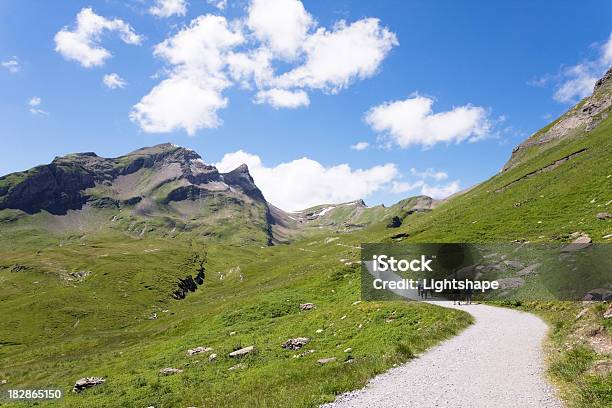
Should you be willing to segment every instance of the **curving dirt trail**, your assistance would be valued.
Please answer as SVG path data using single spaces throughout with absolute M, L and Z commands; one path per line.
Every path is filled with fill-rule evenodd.
M 449 301 L 439 301 L 434 304 L 464 310 L 475 316 L 475 323 L 460 334 L 428 351 L 419 357 L 374 378 L 364 388 L 341 395 L 333 403 L 322 406 L 327 408 L 426 407 L 452 407 L 465 408 L 470 407 L 523 408 L 527 407 L 556 408 L 564 406 L 556 397 L 553 387 L 545 380 L 542 344 L 548 329 L 545 323 L 534 315 L 514 310 L 483 305 L 454 305 Z

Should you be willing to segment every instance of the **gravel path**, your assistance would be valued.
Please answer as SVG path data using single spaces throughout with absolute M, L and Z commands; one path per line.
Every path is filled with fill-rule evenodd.
M 534 315 L 513 310 L 483 305 L 454 306 L 450 301 L 441 301 L 434 304 L 467 311 L 475 317 L 475 323 L 457 336 L 426 352 L 421 356 L 372 379 L 365 388 L 340 395 L 334 403 L 323 405 L 327 408 L 356 407 L 372 408 L 377 407 L 455 407 L 459 408 L 474 407 L 520 407 L 556 408 L 564 406 L 556 397 L 553 389 L 544 378 L 542 343 L 547 331 L 547 325 Z

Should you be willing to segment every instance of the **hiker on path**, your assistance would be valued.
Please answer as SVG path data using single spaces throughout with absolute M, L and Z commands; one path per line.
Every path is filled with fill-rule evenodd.
M 472 303 L 472 300 L 473 290 L 472 286 L 468 286 L 466 290 L 466 305 L 468 305 Z

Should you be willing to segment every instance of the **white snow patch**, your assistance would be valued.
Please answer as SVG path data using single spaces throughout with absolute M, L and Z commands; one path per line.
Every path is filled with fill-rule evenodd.
M 331 207 L 328 207 L 324 209 L 316 215 L 319 217 L 322 216 L 331 210 L 335 208 L 334 206 L 329 206 Z

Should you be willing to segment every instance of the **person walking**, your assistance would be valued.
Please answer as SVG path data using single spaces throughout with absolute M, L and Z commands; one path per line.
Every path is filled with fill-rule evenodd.
M 466 305 L 467 305 L 471 304 L 472 300 L 473 291 L 473 287 L 471 285 L 467 285 L 469 286 L 466 289 Z

